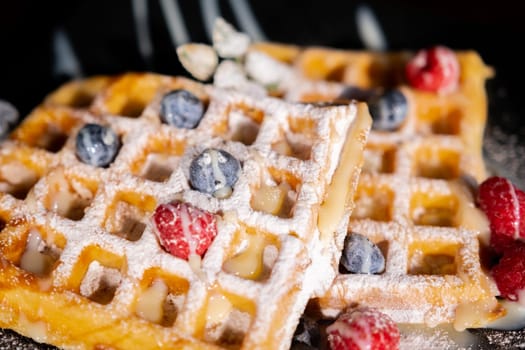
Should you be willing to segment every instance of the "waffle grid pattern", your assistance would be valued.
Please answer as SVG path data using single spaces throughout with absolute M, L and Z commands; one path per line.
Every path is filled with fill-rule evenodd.
M 364 139 L 347 139 L 347 134 L 360 116 L 356 104 L 330 108 L 319 108 L 267 98 L 255 99 L 242 94 L 201 85 L 183 78 L 131 73 L 118 77 L 98 77 L 65 85 L 32 112 L 0 150 L 0 170 L 2 190 L 0 208 L 3 229 L 0 235 L 1 285 L 0 324 L 38 340 L 63 347 L 162 348 L 286 348 L 307 301 L 326 277 L 308 273 L 316 263 L 312 253 L 334 254 L 323 259 L 332 262 L 338 259 L 336 243 L 321 241 L 317 222 L 320 208 L 340 161 L 339 157 L 346 142 L 352 143 L 353 155 L 359 155 L 364 145 Z M 178 199 L 219 215 L 218 234 L 201 262 L 187 262 L 170 256 L 159 246 L 150 217 L 157 205 Z M 230 198 L 219 201 L 189 188 L 187 168 L 193 157 L 207 147 L 221 148 L 232 154 L 243 163 L 242 173 Z M 87 121 L 112 126 L 124 144 L 109 168 L 95 168 L 77 161 L 74 152 L 74 134 Z M 160 123 L 158 112 L 161 95 L 174 88 L 187 88 L 206 102 L 208 112 L 195 130 L 180 130 Z M 273 187 L 287 184 L 288 209 L 274 215 L 253 209 L 253 198 L 261 186 Z M 224 266 L 256 245 L 263 272 L 247 278 Z M 357 179 L 359 160 L 353 159 L 348 179 Z M 349 205 L 343 202 L 346 212 L 338 226 L 341 233 L 345 232 Z M 366 122 L 357 135 L 366 135 Z M 153 308 L 162 310 L 152 315 L 147 312 Z
M 461 168 L 481 182 L 486 176 L 481 147 L 487 116 L 487 97 L 484 84 L 494 73 L 492 69 L 484 63 L 478 53 L 471 50 L 455 51 L 460 67 L 459 89 L 446 95 L 424 92 L 409 87 L 404 77 L 404 67 L 413 54 L 409 51 L 389 52 L 384 53 L 333 49 L 322 47 L 303 48 L 291 45 L 268 43 L 255 43 L 251 49 L 255 51 L 261 51 L 290 66 L 295 72 L 295 79 L 288 79 L 291 83 L 283 83 L 281 92 L 287 100 L 320 101 L 330 101 L 337 97 L 348 86 L 379 90 L 390 88 L 400 88 L 408 95 L 409 103 L 415 116 L 410 118 L 414 124 L 407 123 L 391 136 L 384 137 L 396 137 L 400 134 L 425 136 L 432 135 L 446 135 L 457 137 L 463 146 Z
M 475 206 L 472 186 L 486 177 L 481 149 L 487 106 L 484 82 L 493 73 L 474 51 L 456 52 L 460 65 L 461 76 L 458 90 L 446 95 L 418 91 L 407 85 L 404 76 L 404 66 L 411 56 L 410 52 L 375 53 L 318 48 L 303 48 L 263 43 L 253 46 L 290 66 L 301 84 L 283 85 L 283 95 L 286 100 L 316 102 L 333 101 L 343 95 L 348 86 L 379 90 L 391 88 L 399 88 L 408 100 L 407 118 L 399 129 L 391 132 L 371 130 L 365 151 L 365 162 L 354 201 L 355 205 L 348 230 L 365 235 L 379 246 L 386 259 L 385 272 L 376 275 L 340 273 L 328 293 L 316 300 L 324 316 L 335 317 L 342 309 L 355 304 L 363 304 L 379 308 L 401 323 L 425 323 L 433 326 L 442 323 L 455 323 L 456 328 L 477 327 L 502 315 L 502 311 L 496 300 L 497 289 L 480 264 L 480 240 L 488 231 L 487 221 Z

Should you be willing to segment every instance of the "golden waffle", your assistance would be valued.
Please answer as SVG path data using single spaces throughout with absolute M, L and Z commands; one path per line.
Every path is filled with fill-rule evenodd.
M 253 98 L 242 93 L 218 89 L 181 78 L 150 74 L 129 73 L 118 77 L 96 77 L 66 84 L 53 93 L 24 120 L 0 149 L 0 214 L 2 230 L 0 236 L 0 325 L 42 342 L 65 348 L 86 349 L 204 349 L 208 348 L 271 349 L 288 349 L 295 328 L 309 298 L 326 290 L 335 275 L 355 187 L 340 184 L 356 183 L 362 162 L 362 152 L 371 122 L 365 103 L 325 108 L 291 103 L 272 98 Z M 201 261 L 177 259 L 162 249 L 155 235 L 151 215 L 158 204 L 181 200 L 218 215 L 218 234 Z M 191 189 L 188 182 L 188 163 L 205 147 L 216 147 L 229 152 L 242 162 L 241 174 L 230 198 L 218 199 Z M 76 131 L 87 122 L 109 125 L 120 137 L 123 146 L 109 168 L 97 168 L 80 162 L 75 155 Z M 207 110 L 198 127 L 190 130 L 176 128 L 159 122 L 159 105 L 163 94 L 178 87 L 191 91 L 205 102 Z M 247 263 L 255 267 L 249 271 L 242 270 Z
M 487 114 L 487 99 L 484 83 L 493 73 L 492 69 L 484 64 L 480 56 L 474 51 L 462 51 L 456 52 L 461 72 L 459 88 L 454 92 L 444 95 L 421 91 L 409 87 L 404 77 L 404 67 L 414 53 L 406 51 L 384 53 L 376 52 L 339 50 L 319 47 L 302 49 L 295 46 L 266 43 L 253 45 L 252 50 L 261 51 L 285 63 L 290 63 L 299 75 L 307 79 L 302 83 L 287 87 L 285 92 L 292 100 L 315 101 L 333 100 L 346 86 L 355 86 L 366 89 L 400 87 L 409 101 L 410 108 L 408 122 L 393 134 L 387 137 L 399 137 L 410 138 L 415 135 L 451 136 L 461 142 L 463 148 L 458 170 L 475 177 L 479 182 L 486 177 L 482 153 L 483 136 Z
M 335 316 L 344 308 L 353 304 L 362 304 L 379 308 L 398 322 L 436 324 L 453 322 L 458 329 L 480 326 L 503 314 L 495 298 L 498 289 L 487 276 L 480 263 L 480 244 L 477 239 L 488 233 L 486 219 L 475 206 L 471 188 L 473 182 L 483 180 L 486 176 L 481 147 L 487 112 L 487 101 L 484 84 L 493 72 L 483 62 L 477 53 L 472 51 L 456 52 L 460 66 L 460 80 L 458 90 L 446 95 L 420 91 L 409 86 L 404 77 L 404 66 L 414 53 L 408 52 L 374 53 L 361 51 L 347 51 L 324 48 L 307 48 L 267 43 L 261 43 L 252 47 L 288 64 L 298 77 L 291 85 L 283 84 L 280 93 L 285 99 L 314 102 L 335 100 L 349 86 L 367 89 L 399 88 L 407 98 L 409 109 L 406 120 L 397 130 L 391 132 L 371 130 L 365 151 L 365 162 L 354 201 L 356 206 L 350 219 L 349 233 L 356 232 L 366 236 L 380 247 L 386 260 L 385 272 L 376 275 L 339 273 L 329 293 L 316 300 L 325 316 Z

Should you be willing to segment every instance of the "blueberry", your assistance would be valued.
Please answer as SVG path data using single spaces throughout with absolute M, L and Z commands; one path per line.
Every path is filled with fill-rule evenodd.
M 346 272 L 352 273 L 369 274 L 377 274 L 383 272 L 385 265 L 385 259 L 380 249 L 366 237 L 357 233 L 352 233 L 346 237 L 345 244 L 340 263 Z
M 218 149 L 208 148 L 193 160 L 190 165 L 190 182 L 192 187 L 197 190 L 204 193 L 211 194 L 216 197 L 220 198 L 224 198 L 230 195 L 233 190 L 234 185 L 238 179 L 241 165 L 237 159 L 229 153 Z
M 120 139 L 114 131 L 107 127 L 97 124 L 85 124 L 79 131 L 76 137 L 76 155 L 84 163 L 99 167 L 106 167 L 113 161 L 120 147 Z
M 198 125 L 204 113 L 204 104 L 197 96 L 186 90 L 178 89 L 165 94 L 161 102 L 160 118 L 165 123 L 179 128 L 192 129 Z
M 376 95 L 376 92 L 370 89 L 365 89 L 354 86 L 346 86 L 335 100 L 348 100 L 367 101 Z
M 313 349 L 318 348 L 320 342 L 321 334 L 320 330 L 320 326 L 316 320 L 311 317 L 304 315 L 302 315 L 299 323 L 295 331 L 293 338 L 292 345 L 292 349 Z
M 12 104 L 7 101 L 0 99 L 0 139 L 3 139 L 9 132 L 13 126 L 17 123 L 19 118 L 19 114 L 16 108 Z
M 370 113 L 373 119 L 372 129 L 386 131 L 392 131 L 398 129 L 405 119 L 407 114 L 408 106 L 407 100 L 404 94 L 398 90 L 389 90 L 381 95 L 371 98 L 368 103 Z

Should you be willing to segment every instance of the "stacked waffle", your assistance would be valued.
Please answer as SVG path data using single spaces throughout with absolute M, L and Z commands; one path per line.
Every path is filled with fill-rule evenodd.
M 278 91 L 285 99 L 312 102 L 330 102 L 348 98 L 374 101 L 375 96 L 395 91 L 395 99 L 404 96 L 405 119 L 394 127 L 383 128 L 384 121 L 372 114 L 374 121 L 365 152 L 365 162 L 354 201 L 355 205 L 349 227 L 349 237 L 357 233 L 365 236 L 381 250 L 386 262 L 383 270 L 374 274 L 349 273 L 342 267 L 329 292 L 316 301 L 325 316 L 335 316 L 342 310 L 354 304 L 373 306 L 388 314 L 397 322 L 429 324 L 453 323 L 457 329 L 481 326 L 503 314 L 495 297 L 497 289 L 480 264 L 480 240 L 488 233 L 487 220 L 475 206 L 472 186 L 486 177 L 481 147 L 487 112 L 485 81 L 492 73 L 475 51 L 453 52 L 458 64 L 458 83 L 449 91 L 426 91 L 410 84 L 405 74 L 407 63 L 415 57 L 415 52 L 374 53 L 361 51 L 348 51 L 325 48 L 306 48 L 261 42 L 252 47 L 253 52 L 262 52 L 287 65 L 297 79 L 288 85 L 289 78 L 282 82 Z
M 291 103 L 273 98 L 262 98 L 204 85 L 183 78 L 131 73 L 116 77 L 96 77 L 64 85 L 33 110 L 0 148 L 1 223 L 0 246 L 0 325 L 39 341 L 65 348 L 120 348 L 125 349 L 196 348 L 287 349 L 298 321 L 309 299 L 324 294 L 336 274 L 370 123 L 365 103 L 323 107 Z M 214 239 L 201 255 L 189 242 L 189 255 L 175 256 L 158 220 L 154 220 L 160 209 L 181 206 L 188 209 L 181 214 L 182 235 L 190 242 L 196 223 L 184 221 L 197 211 L 217 224 Z M 169 92 L 185 90 L 204 105 L 203 117 L 195 128 L 181 128 L 163 122 L 161 107 Z M 217 180 L 211 185 L 224 184 L 221 156 L 238 161 L 238 175 L 228 191 L 206 192 L 196 185 L 192 167 L 205 153 L 210 159 L 207 163 Z M 81 155 L 95 147 L 81 130 L 87 125 L 98 125 L 114 132 L 113 137 L 102 136 L 102 142 L 117 146 L 116 157 L 102 167 L 88 164 Z

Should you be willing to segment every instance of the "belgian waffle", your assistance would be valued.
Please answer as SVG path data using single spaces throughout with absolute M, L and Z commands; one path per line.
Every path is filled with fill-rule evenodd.
M 200 84 L 189 79 L 151 74 L 131 73 L 113 77 L 102 76 L 68 83 L 51 94 L 25 118 L 0 148 L 0 214 L 2 230 L 0 236 L 0 325 L 42 342 L 64 348 L 87 349 L 204 349 L 209 348 L 284 349 L 289 347 L 294 330 L 309 298 L 324 293 L 335 275 L 371 120 L 365 104 L 356 102 L 345 106 L 321 107 L 291 103 L 273 98 L 262 98 Z M 156 237 L 151 215 L 157 206 L 176 199 L 189 203 L 218 216 L 218 233 L 201 261 L 179 259 L 163 250 Z M 218 199 L 192 189 L 188 182 L 188 163 L 207 146 L 228 151 L 242 162 L 241 174 L 229 198 Z M 123 142 L 118 155 L 108 168 L 97 168 L 80 162 L 75 155 L 75 134 L 86 123 L 109 125 Z M 180 88 L 188 90 L 205 102 L 206 111 L 197 129 L 181 129 L 161 123 L 159 119 L 160 99 L 168 91 Z M 247 274 L 242 268 L 247 264 L 255 265 L 257 273 Z
M 354 304 L 362 304 L 379 308 L 399 323 L 422 323 L 434 326 L 441 323 L 453 323 L 457 329 L 481 326 L 504 314 L 495 297 L 498 293 L 494 284 L 487 276 L 480 262 L 480 242 L 488 233 L 486 219 L 476 207 L 473 197 L 472 186 L 486 177 L 481 147 L 487 112 L 487 101 L 484 84 L 493 72 L 474 51 L 456 52 L 460 67 L 459 89 L 447 95 L 420 91 L 410 86 L 404 77 L 404 67 L 414 53 L 406 52 L 373 53 L 362 51 L 348 51 L 325 48 L 308 48 L 268 43 L 253 45 L 252 50 L 261 51 L 289 66 L 299 78 L 291 84 L 283 83 L 279 92 L 285 99 L 312 102 L 330 102 L 344 96 L 346 88 L 376 89 L 399 88 L 407 98 L 409 108 L 406 121 L 395 131 L 379 131 L 372 128 L 365 151 L 365 162 L 354 201 L 356 206 L 350 220 L 349 233 L 357 232 L 366 236 L 380 247 L 386 259 L 385 271 L 376 275 L 340 273 L 327 294 L 315 300 L 325 316 L 334 317 L 343 309 Z

